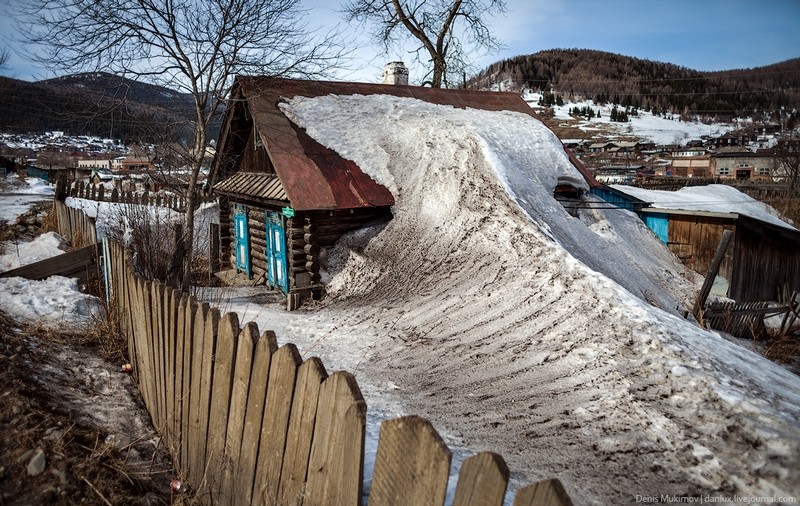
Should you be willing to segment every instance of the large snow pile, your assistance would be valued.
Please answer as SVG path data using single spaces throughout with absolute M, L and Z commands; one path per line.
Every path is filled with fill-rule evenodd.
M 398 398 L 409 412 L 429 417 L 450 441 L 456 440 L 475 450 L 495 450 L 506 458 L 518 484 L 546 477 L 560 477 L 577 504 L 625 504 L 658 495 L 771 496 L 796 495 L 800 489 L 800 379 L 774 364 L 655 306 L 686 302 L 689 276 L 630 212 L 591 210 L 574 219 L 551 195 L 558 176 L 576 177 L 558 141 L 541 123 L 523 114 L 460 110 L 391 96 L 295 98 L 284 105 L 284 112 L 320 142 L 354 161 L 366 172 L 393 191 L 397 201 L 392 222 L 346 236 L 332 253 L 329 267 L 331 302 L 316 315 L 333 323 L 329 331 L 311 347 L 321 351 L 359 339 L 358 375 L 360 383 L 387 386 L 383 394 Z

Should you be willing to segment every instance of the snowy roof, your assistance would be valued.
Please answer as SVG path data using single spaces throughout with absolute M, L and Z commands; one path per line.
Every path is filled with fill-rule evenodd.
M 238 76 L 231 95 L 243 98 L 267 152 L 275 173 L 280 180 L 292 207 L 299 210 L 352 208 L 393 205 L 395 199 L 387 189 L 365 174 L 363 168 L 343 155 L 320 144 L 281 112 L 279 104 L 296 97 L 312 98 L 324 96 L 353 97 L 357 100 L 367 96 L 384 95 L 414 99 L 428 103 L 460 109 L 471 109 L 499 112 L 511 111 L 538 118 L 525 101 L 518 94 L 510 93 L 428 88 L 410 86 L 339 82 L 288 80 L 260 77 L 248 77 Z M 220 153 L 231 156 L 237 148 L 234 140 L 228 143 L 237 101 L 233 101 L 220 140 Z M 239 167 L 224 167 L 217 159 L 212 170 L 211 181 L 218 181 L 230 177 Z M 578 160 L 562 147 L 570 160 L 590 186 L 600 186 Z
M 767 223 L 796 231 L 794 227 L 780 219 L 774 209 L 728 185 L 712 184 L 713 185 L 684 187 L 677 191 L 652 190 L 624 185 L 609 185 L 614 189 L 648 203 L 654 208 L 665 210 L 675 210 L 695 212 L 725 213 L 735 217 L 742 215 Z

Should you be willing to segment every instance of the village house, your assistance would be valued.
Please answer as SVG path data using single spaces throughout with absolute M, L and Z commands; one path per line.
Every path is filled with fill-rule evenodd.
M 412 98 L 436 104 L 493 111 L 511 110 L 537 117 L 519 94 L 430 88 L 408 86 L 397 64 L 387 82 L 395 81 L 399 84 L 376 84 L 290 80 L 239 76 L 234 83 L 209 178 L 212 191 L 220 200 L 219 235 L 221 264 L 247 277 L 287 294 L 289 309 L 297 308 L 305 299 L 320 297 L 324 290 L 320 276 L 320 254 L 323 248 L 330 247 L 344 234 L 372 222 L 392 219 L 391 206 L 396 202 L 391 192 L 364 173 L 357 165 L 318 143 L 282 113 L 278 105 L 287 97 L 314 97 L 334 94 L 342 96 L 384 94 Z M 574 156 L 565 148 L 566 153 L 591 185 L 600 186 Z M 555 189 L 565 194 L 572 194 L 567 183 Z
M 696 146 L 688 146 L 678 147 L 671 152 L 672 158 L 671 166 L 667 170 L 667 175 L 678 177 L 689 178 L 693 177 L 702 178 L 710 177 L 712 173 L 711 167 L 712 163 L 712 158 L 705 148 Z
M 734 231 L 733 241 L 720 267 L 719 275 L 728 282 L 727 297 L 742 302 L 779 300 L 782 295 L 800 291 L 800 231 L 776 217 L 739 208 L 751 200 L 733 187 L 713 184 L 715 195 L 726 191 L 727 198 L 718 201 L 720 205 L 709 204 L 709 197 L 698 196 L 694 199 L 681 199 L 639 188 L 615 185 L 591 191 L 616 206 L 635 212 L 652 232 L 689 268 L 703 275 L 708 271 L 724 231 Z
M 716 151 L 712 157 L 714 167 L 713 171 L 716 176 L 722 179 L 751 180 L 760 180 L 771 181 L 776 163 L 774 151 L 767 149 L 760 149 L 754 152 L 743 148 L 723 148 Z

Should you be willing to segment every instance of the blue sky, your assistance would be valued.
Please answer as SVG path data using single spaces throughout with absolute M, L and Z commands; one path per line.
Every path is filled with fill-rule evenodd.
M 672 63 L 693 69 L 708 71 L 758 67 L 800 56 L 800 0 L 592 0 L 507 0 L 508 13 L 489 19 L 493 33 L 507 45 L 500 53 L 476 57 L 475 66 L 478 70 L 499 59 L 555 48 L 573 48 L 594 49 L 652 60 Z M 353 71 L 339 74 L 342 79 L 371 82 L 378 82 L 384 62 L 398 60 L 411 61 L 411 56 L 401 48 L 386 56 L 368 41 L 357 36 L 363 29 L 356 26 L 347 27 L 339 11 L 340 2 L 333 0 L 305 0 L 301 3 L 311 11 L 307 20 L 310 27 L 328 28 L 340 23 L 353 33 L 359 48 L 354 54 Z M 45 69 L 37 68 L 15 54 L 10 63 L 0 74 L 26 80 L 52 77 Z M 10 38 L 13 28 L 11 17 L 0 11 L 0 47 L 16 47 Z M 5 8 L 15 0 L 5 0 L 0 3 Z

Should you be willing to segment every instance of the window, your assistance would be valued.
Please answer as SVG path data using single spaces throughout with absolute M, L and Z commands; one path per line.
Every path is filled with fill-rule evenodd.
M 763 176 L 769 176 L 770 174 L 770 169 L 767 167 L 761 167 L 757 169 L 757 171 L 758 175 Z
M 720 167 L 718 170 L 718 174 L 721 176 L 726 176 L 730 175 L 730 169 L 727 167 Z

